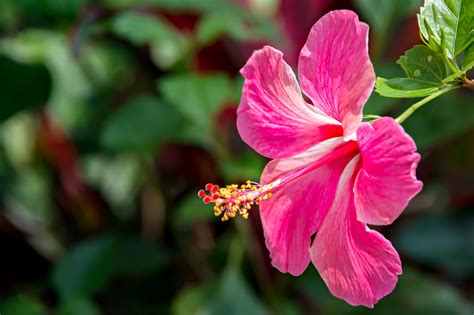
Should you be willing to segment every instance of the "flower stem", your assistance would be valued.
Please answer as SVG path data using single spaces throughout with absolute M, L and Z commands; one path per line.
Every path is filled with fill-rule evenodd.
M 457 84 L 455 85 L 451 85 L 447 86 L 428 96 L 416 103 L 412 105 L 396 118 L 396 121 L 401 124 L 402 123 L 409 117 L 418 109 L 430 101 L 450 91 L 461 87 L 461 85 Z
M 453 61 L 453 63 L 449 58 L 445 57 L 445 60 L 448 66 L 454 74 L 455 73 L 456 73 L 460 71 L 459 67 L 456 62 L 457 61 Z

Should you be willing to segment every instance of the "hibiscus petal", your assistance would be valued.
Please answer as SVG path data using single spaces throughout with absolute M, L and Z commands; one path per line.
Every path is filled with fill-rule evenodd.
M 360 157 L 356 157 L 347 167 L 341 177 L 341 182 L 338 188 L 335 200 L 317 234 L 310 250 L 311 260 L 319 272 L 332 294 L 343 299 L 352 305 L 363 305 L 371 308 L 380 299 L 393 291 L 399 276 L 402 272 L 400 258 L 390 242 L 379 233 L 371 230 L 363 223 L 357 220 L 354 205 L 354 195 L 352 189 Z
M 339 177 L 348 159 L 341 159 L 321 167 L 287 183 L 272 189 L 272 197 L 260 203 L 260 213 L 266 242 L 272 261 L 272 265 L 282 272 L 288 272 L 293 275 L 300 275 L 308 266 L 310 259 L 308 250 L 310 246 L 311 237 L 316 231 L 326 214 L 333 201 Z M 284 177 L 330 154 L 337 147 L 344 143 L 341 137 L 328 140 L 295 157 L 279 160 L 274 160 L 268 163 L 262 175 L 261 183 L 269 183 Z
M 362 168 L 357 178 L 355 186 L 355 202 L 358 219 L 368 224 L 382 225 L 389 224 L 395 220 L 406 207 L 408 203 L 422 188 L 422 182 L 416 179 L 416 170 L 420 157 L 416 150 L 416 145 L 412 139 L 394 119 L 385 116 L 371 124 L 363 122 L 357 131 L 357 136 L 362 158 Z
M 238 109 L 237 128 L 243 140 L 259 153 L 270 158 L 282 158 L 291 156 L 304 151 L 318 143 L 329 138 L 342 135 L 342 129 L 339 122 L 329 117 L 304 101 L 294 74 L 291 69 L 285 62 L 281 52 L 266 45 L 264 48 L 255 52 L 241 71 L 245 79 L 243 89 L 242 98 Z
M 337 10 L 329 13 L 324 16 L 314 25 L 300 54 L 299 63 L 299 78 L 303 92 L 310 97 L 314 105 L 342 123 L 345 136 L 350 136 L 356 129 L 362 118 L 362 109 L 372 90 L 375 82 L 375 74 L 368 53 L 368 25 L 359 21 L 355 12 L 344 10 Z

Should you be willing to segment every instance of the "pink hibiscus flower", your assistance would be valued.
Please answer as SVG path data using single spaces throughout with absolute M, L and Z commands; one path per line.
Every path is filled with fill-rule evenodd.
M 375 75 L 368 54 L 368 26 L 360 21 L 353 11 L 340 10 L 328 13 L 314 25 L 300 54 L 298 72 L 302 90 L 311 99 L 312 105 L 306 102 L 291 69 L 282 58 L 282 53 L 268 46 L 255 52 L 241 71 L 245 79 L 242 98 L 238 110 L 237 126 L 242 139 L 259 153 L 272 159 L 263 172 L 260 184 L 248 182 L 240 187 L 232 185 L 223 188 L 210 184 L 205 188 L 211 193 L 199 192 L 205 203 L 215 202 L 214 212 L 225 220 L 239 213 L 246 217 L 251 205 L 260 202 L 260 211 L 266 242 L 273 265 L 282 272 L 300 275 L 312 261 L 332 294 L 352 304 L 372 307 L 379 299 L 392 292 L 402 271 L 400 259 L 392 244 L 379 233 L 368 228 L 366 224 L 385 225 L 393 222 L 422 187 L 422 183 L 416 179 L 416 168 L 420 158 L 414 142 L 394 119 L 385 116 L 371 123 L 362 122 L 362 109 L 374 86 Z

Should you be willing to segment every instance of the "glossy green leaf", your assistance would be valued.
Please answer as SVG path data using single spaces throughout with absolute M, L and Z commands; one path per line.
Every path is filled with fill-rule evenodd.
M 391 79 L 377 78 L 376 85 L 376 91 L 383 96 L 395 98 L 401 98 L 424 97 L 438 90 L 443 85 L 442 81 L 447 76 L 446 67 L 442 58 L 428 47 L 419 45 L 407 51 L 401 56 L 397 62 L 403 69 L 408 78 L 395 78 Z
M 0 102 L 2 105 L 2 110 L 0 113 L 0 121 L 4 120 L 16 113 L 22 110 L 45 106 L 49 98 L 51 92 L 52 84 L 51 75 L 45 66 L 40 64 L 22 64 L 15 61 L 4 56 L 0 56 Z
M 448 57 L 453 58 L 461 52 L 473 41 L 474 37 L 473 21 L 474 19 L 474 2 L 471 0 L 425 0 L 425 4 L 420 10 L 418 17 L 420 30 L 424 39 L 433 50 L 440 51 Z
M 381 95 L 386 97 L 399 98 L 408 98 L 423 97 L 431 94 L 439 89 L 439 85 L 433 83 L 410 78 L 403 78 L 385 79 L 379 77 L 376 81 L 375 91 Z
M 446 76 L 446 67 L 442 57 L 435 53 L 429 48 L 425 46 L 417 45 L 409 50 L 402 56 L 401 56 L 397 62 L 404 70 L 408 78 L 411 78 L 416 80 L 429 82 L 431 83 L 440 84 Z
M 407 222 L 400 227 L 393 239 L 394 244 L 401 253 L 421 263 L 442 269 L 449 273 L 460 275 L 474 274 L 474 248 L 471 241 L 474 240 L 474 217 L 471 213 L 457 214 L 452 214 L 438 213 L 440 214 L 424 215 Z
M 150 95 L 142 95 L 131 100 L 113 114 L 106 122 L 104 130 L 101 137 L 102 142 L 106 148 L 121 150 L 153 150 L 164 141 L 174 136 L 182 127 L 183 119 L 174 109 L 161 102 L 156 98 Z
M 468 71 L 474 67 L 474 43 L 471 43 L 465 51 L 464 54 L 462 61 L 462 70 L 464 71 Z

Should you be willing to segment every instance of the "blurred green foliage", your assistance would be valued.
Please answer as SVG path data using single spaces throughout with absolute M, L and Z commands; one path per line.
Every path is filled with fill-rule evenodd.
M 41 0 L 1 0 L 0 5 L 0 248 L 3 252 L 0 273 L 0 314 L 5 315 L 42 315 L 255 314 L 297 315 L 304 314 L 380 314 L 437 315 L 472 314 L 474 298 L 474 128 L 473 92 L 462 90 L 443 96 L 415 113 L 403 126 L 415 140 L 423 157 L 418 172 L 426 187 L 395 224 L 380 229 L 398 248 L 405 268 L 395 291 L 371 309 L 350 306 L 332 296 L 312 266 L 300 278 L 278 273 L 270 264 L 256 208 L 248 221 L 237 220 L 224 224 L 212 215 L 212 209 L 196 198 L 196 191 L 208 182 L 258 180 L 266 160 L 247 147 L 239 138 L 235 123 L 242 82 L 238 72 L 253 50 L 269 43 L 290 55 L 293 39 L 285 28 L 290 20 L 280 1 L 168 0 Z M 310 12 L 310 0 L 304 0 L 300 15 L 315 21 L 330 9 L 353 9 L 371 26 L 371 54 L 378 76 L 401 77 L 404 70 L 394 62 L 407 50 L 420 42 L 415 18 L 421 1 L 386 0 L 382 1 L 325 1 L 325 5 Z M 396 116 L 414 100 L 385 98 L 373 93 L 364 113 Z M 460 59 L 466 70 L 473 62 L 472 44 Z M 402 67 L 410 73 L 410 66 L 402 60 Z

